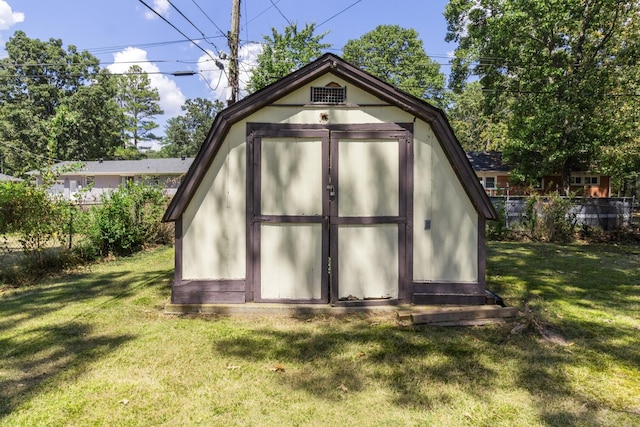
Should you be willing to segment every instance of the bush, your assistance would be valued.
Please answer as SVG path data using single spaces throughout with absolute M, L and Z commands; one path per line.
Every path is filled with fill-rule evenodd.
M 102 205 L 95 207 L 91 210 L 91 218 L 89 230 L 89 236 L 92 243 L 99 253 L 104 256 L 111 254 L 120 255 L 128 255 L 142 248 L 147 244 L 158 243 L 167 243 L 167 234 L 161 220 L 166 203 L 166 199 L 161 190 L 141 183 L 129 183 L 115 191 L 102 197 Z
M 573 240 L 575 236 L 576 224 L 576 216 L 570 212 L 571 208 L 571 198 L 562 198 L 557 192 L 549 197 L 543 198 L 539 196 L 532 197 L 528 200 L 526 205 L 522 223 L 524 227 L 529 233 L 531 239 L 536 240 L 563 243 L 569 242 Z
M 0 184 L 0 234 L 14 234 L 18 239 L 25 254 L 37 262 L 45 262 L 44 250 L 55 243 L 64 244 L 67 236 L 65 228 L 69 225 L 70 205 L 61 198 L 52 197 L 43 187 L 36 187 L 24 182 L 9 182 Z

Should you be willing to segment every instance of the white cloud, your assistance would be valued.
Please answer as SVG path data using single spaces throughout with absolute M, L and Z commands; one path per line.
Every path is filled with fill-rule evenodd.
M 159 15 L 167 16 L 170 5 L 168 0 L 153 0 L 153 8 Z M 145 11 L 145 17 L 148 19 L 156 19 L 157 15 L 150 10 Z
M 212 56 L 204 55 L 199 58 L 198 68 L 201 78 L 205 81 L 212 92 L 213 98 L 226 102 L 230 95 L 229 90 L 228 74 L 229 62 L 228 58 L 222 59 L 210 51 L 207 52 Z M 251 43 L 241 47 L 239 51 L 239 65 L 240 71 L 239 75 L 240 87 L 240 98 L 246 97 L 247 93 L 245 89 L 251 75 L 252 70 L 257 66 L 257 57 L 262 51 L 262 45 L 258 43 Z M 223 65 L 224 70 L 220 70 L 216 63 Z M 215 63 L 211 57 L 215 58 Z
M 186 99 L 182 92 L 175 82 L 165 75 L 161 74 L 156 74 L 160 71 L 156 64 L 147 61 L 147 52 L 141 49 L 133 47 L 128 47 L 122 51 L 114 54 L 114 63 L 108 66 L 109 71 L 113 73 L 125 73 L 132 65 L 138 65 L 148 74 L 150 81 L 152 87 L 157 88 L 160 96 L 160 106 L 164 111 L 164 115 L 169 117 L 178 115 L 182 113 L 181 108 Z
M 24 13 L 20 12 L 13 12 L 11 6 L 4 0 L 0 0 L 0 30 L 6 30 L 10 28 L 14 25 L 24 21 L 25 17 Z

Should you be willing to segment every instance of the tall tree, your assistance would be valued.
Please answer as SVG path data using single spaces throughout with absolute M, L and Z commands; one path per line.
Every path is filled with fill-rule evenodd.
M 315 24 L 311 23 L 299 30 L 296 24 L 288 25 L 282 34 L 272 27 L 272 36 L 264 36 L 263 50 L 258 56 L 257 61 L 258 65 L 253 71 L 246 89 L 251 93 L 261 89 L 314 60 L 322 54 L 322 50 L 327 48 L 331 45 L 320 42 L 327 33 L 315 35 Z
M 117 100 L 125 115 L 124 137 L 125 141 L 125 145 L 131 145 L 137 149 L 140 142 L 159 139 L 151 132 L 159 126 L 154 120 L 155 116 L 163 114 L 163 110 L 159 106 L 160 97 L 157 88 L 153 88 L 147 73 L 138 65 L 133 65 L 129 69 L 118 81 Z
M 429 100 L 439 107 L 443 106 L 445 83 L 445 76 L 440 72 L 440 68 L 438 63 L 430 59 L 424 50 L 423 44 L 415 30 L 403 28 L 397 25 L 381 25 L 356 40 L 349 40 L 343 48 L 343 58 L 362 69 L 410 94 L 422 99 Z
M 90 156 L 106 156 L 113 143 L 112 132 L 119 124 L 111 119 L 118 117 L 117 107 L 112 103 L 113 93 L 108 90 L 109 84 L 107 75 L 101 72 L 98 59 L 86 51 L 79 52 L 75 46 L 70 45 L 65 49 L 61 40 L 55 39 L 44 41 L 29 38 L 24 32 L 17 31 L 6 44 L 7 57 L 0 59 L 0 160 L 7 172 L 16 173 L 38 167 L 49 159 L 56 160 L 83 160 Z M 69 132 L 72 127 L 77 131 L 75 136 Z M 97 107 L 90 109 L 91 104 Z
M 614 112 L 606 108 L 611 97 L 621 90 L 626 93 L 622 78 L 629 66 L 638 66 L 638 23 L 639 1 L 604 0 L 451 0 L 445 10 L 448 26 L 447 40 L 458 42 L 452 72 L 452 87 L 459 87 L 469 75 L 477 75 L 488 93 L 490 105 L 504 105 L 499 100 L 508 95 L 512 100 L 508 122 L 509 141 L 504 150 L 506 160 L 515 166 L 514 174 L 518 177 L 531 179 L 543 175 L 562 172 L 564 191 L 569 192 L 571 171 L 595 166 L 602 148 L 609 138 L 616 138 L 621 128 Z
M 207 99 L 199 98 L 185 100 L 187 101 L 181 108 L 184 114 L 170 119 L 167 122 L 165 136 L 161 153 L 165 157 L 195 156 L 199 150 L 207 135 L 217 113 L 225 107 L 221 102 L 217 100 L 213 102 Z
M 461 92 L 450 94 L 450 99 L 446 109 L 449 120 L 456 136 L 464 149 L 470 151 L 501 150 L 507 139 L 506 119 L 508 120 L 509 109 L 507 104 L 503 109 L 492 114 L 488 112 L 482 87 L 479 81 L 467 83 Z

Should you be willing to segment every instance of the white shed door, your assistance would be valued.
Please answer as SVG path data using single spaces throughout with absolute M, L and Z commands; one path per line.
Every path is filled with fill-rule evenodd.
M 259 127 L 249 136 L 247 220 L 248 250 L 247 276 L 253 292 L 246 300 L 328 303 L 342 301 L 354 302 L 375 299 L 398 299 L 407 281 L 408 265 L 406 261 L 407 231 L 407 173 L 407 157 L 410 132 L 391 124 L 392 130 L 361 131 L 322 128 L 308 129 L 283 125 L 265 125 L 264 130 Z

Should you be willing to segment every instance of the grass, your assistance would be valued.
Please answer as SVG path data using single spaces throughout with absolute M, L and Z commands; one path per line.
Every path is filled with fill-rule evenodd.
M 171 317 L 163 314 L 163 306 L 168 300 L 173 264 L 173 250 L 164 248 L 95 266 L 30 287 L 0 290 L 0 377 L 0 425 L 17 426 L 256 425 L 471 425 L 475 426 L 598 425 L 640 425 L 640 248 L 627 246 L 490 243 L 488 250 L 488 287 L 502 295 L 510 306 L 530 307 L 535 323 L 563 338 L 560 344 L 543 339 L 534 328 L 511 334 L 514 324 L 466 328 L 446 328 L 398 325 L 390 315 L 332 317 L 242 316 Z

